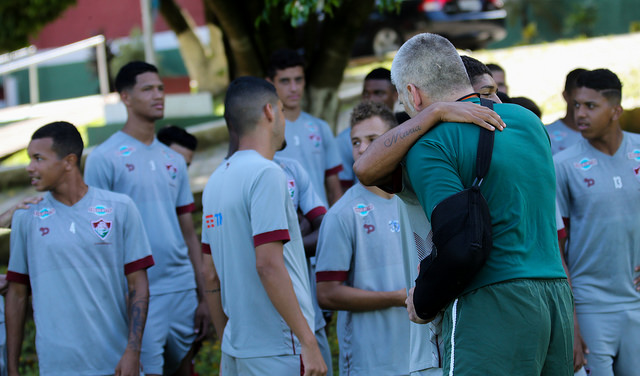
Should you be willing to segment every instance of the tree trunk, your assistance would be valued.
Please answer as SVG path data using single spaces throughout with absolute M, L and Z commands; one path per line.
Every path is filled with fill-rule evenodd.
M 160 11 L 169 25 L 176 34 L 179 44 L 179 49 L 192 84 L 200 91 L 207 91 L 215 95 L 223 93 L 229 82 L 227 73 L 226 56 L 224 50 L 221 31 L 214 25 L 208 24 L 210 42 L 205 46 L 198 37 L 195 31 L 197 26 L 189 14 L 178 6 L 173 0 L 160 0 Z
M 375 0 L 343 0 L 339 8 L 335 9 L 333 17 L 327 17 L 324 21 L 322 36 L 319 40 L 318 47 L 314 53 L 307 71 L 308 110 L 312 115 L 322 118 L 330 124 L 334 133 L 336 133 L 338 112 L 340 105 L 338 97 L 338 90 L 343 78 L 344 71 L 349 61 L 353 44 L 366 19 L 373 9 Z M 317 40 L 317 35 L 309 35 Z

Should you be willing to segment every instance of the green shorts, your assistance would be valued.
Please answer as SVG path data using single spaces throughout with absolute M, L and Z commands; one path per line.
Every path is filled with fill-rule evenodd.
M 573 298 L 567 279 L 517 279 L 483 287 L 462 296 L 450 304 L 445 311 L 443 321 L 444 355 L 443 375 L 490 375 L 494 376 L 531 375 L 564 375 L 569 376 L 573 375 Z

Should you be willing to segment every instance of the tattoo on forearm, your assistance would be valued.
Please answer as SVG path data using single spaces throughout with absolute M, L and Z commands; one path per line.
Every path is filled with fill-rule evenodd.
M 140 351 L 143 333 L 147 315 L 149 299 L 147 295 L 142 297 L 136 296 L 136 289 L 130 291 L 129 296 L 129 330 L 128 347 L 136 351 Z
M 206 293 L 210 293 L 211 294 L 216 293 L 221 291 L 220 288 L 215 288 L 217 289 L 205 290 Z
M 386 147 L 390 147 L 398 141 L 398 138 L 403 139 L 410 135 L 414 133 L 420 132 L 422 128 L 419 125 L 417 126 L 409 129 L 400 134 L 395 133 L 384 140 L 384 146 Z

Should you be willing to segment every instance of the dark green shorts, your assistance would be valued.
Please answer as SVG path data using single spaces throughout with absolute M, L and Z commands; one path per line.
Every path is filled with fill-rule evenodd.
M 449 305 L 445 311 L 443 321 L 444 354 L 443 375 L 490 375 L 494 376 L 533 375 L 573 375 L 573 298 L 567 279 L 517 279 L 484 287 L 464 295 Z M 455 372 L 450 373 L 451 366 Z

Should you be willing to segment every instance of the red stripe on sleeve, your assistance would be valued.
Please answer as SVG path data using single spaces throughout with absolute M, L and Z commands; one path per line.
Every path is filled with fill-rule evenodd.
M 6 276 L 6 280 L 11 282 L 15 282 L 29 286 L 30 286 L 30 279 L 28 274 L 24 274 L 11 271 L 7 271 Z
M 326 214 L 327 210 L 324 206 L 319 206 L 306 213 L 305 216 L 309 222 L 311 222 L 316 218 L 321 215 Z
M 196 208 L 195 203 L 190 203 L 190 204 L 182 206 L 176 208 L 177 214 L 179 215 L 187 213 L 191 213 L 196 211 Z
M 253 238 L 255 247 L 264 244 L 277 241 L 281 241 L 284 243 L 289 241 L 290 237 L 289 233 L 287 229 L 277 230 L 269 232 L 256 235 Z
M 148 268 L 154 265 L 155 263 L 152 255 L 149 255 L 141 259 L 131 262 L 125 265 L 124 270 L 126 275 L 130 274 L 136 271 Z
M 559 241 L 563 241 L 567 236 L 567 234 L 565 228 L 563 228 L 557 231 Z
M 202 253 L 211 255 L 211 250 L 210 245 L 206 243 L 202 243 L 201 247 Z
M 323 271 L 321 272 L 316 272 L 316 282 L 335 281 L 346 281 L 348 278 L 348 271 Z
M 326 177 L 337 174 L 343 170 L 343 166 L 341 164 L 326 170 L 325 173 L 325 177 Z

